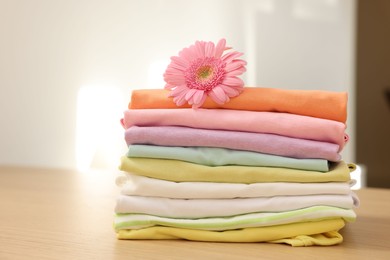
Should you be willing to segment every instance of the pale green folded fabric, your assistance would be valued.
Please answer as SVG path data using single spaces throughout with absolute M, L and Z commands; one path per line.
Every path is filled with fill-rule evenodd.
M 220 231 L 199 230 L 167 227 L 152 227 L 134 230 L 135 229 L 125 229 L 117 231 L 117 239 L 138 239 L 147 240 L 145 239 L 162 240 L 183 239 L 197 241 L 224 242 L 257 242 L 286 243 L 295 246 L 326 245 L 333 245 L 341 243 L 344 238 L 337 232 L 346 225 L 344 220 L 340 218 L 334 219 L 311 222 L 304 222 L 264 227 L 248 228 L 234 230 Z
M 332 164 L 329 172 L 309 171 L 285 168 L 269 167 L 239 166 L 218 166 L 212 167 L 176 160 L 155 159 L 143 158 L 130 158 L 123 156 L 121 160 L 120 170 L 127 172 L 158 179 L 181 182 L 214 182 L 237 183 L 275 182 L 300 182 L 304 183 L 309 182 L 345 182 L 350 180 L 350 172 L 354 170 L 356 166 L 352 164 L 347 165 L 344 161 L 337 162 Z
M 165 226 L 179 228 L 220 231 L 238 229 L 242 228 L 270 226 L 293 223 L 312 221 L 316 221 L 328 219 L 341 218 L 350 223 L 356 219 L 356 215 L 354 211 L 350 209 L 344 209 L 336 207 L 324 206 L 314 206 L 312 207 L 289 211 L 264 213 L 252 213 L 227 217 L 202 218 L 196 219 L 170 218 L 143 214 L 117 214 L 114 219 L 114 227 L 116 230 L 125 229 L 138 229 L 156 226 Z
M 317 171 L 325 172 L 329 170 L 328 161 L 323 159 L 299 159 L 261 153 L 254 152 L 211 147 L 181 147 L 167 146 L 145 145 L 138 145 L 129 145 L 127 156 L 130 157 L 169 159 L 179 160 L 199 164 L 210 166 L 236 165 L 249 166 L 255 166 L 278 167 Z

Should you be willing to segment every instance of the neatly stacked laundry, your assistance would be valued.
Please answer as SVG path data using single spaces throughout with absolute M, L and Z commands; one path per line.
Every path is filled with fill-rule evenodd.
M 208 99 L 200 109 L 191 109 L 186 105 L 178 107 L 168 98 L 166 90 L 135 90 L 122 120 L 128 152 L 122 159 L 120 168 L 125 174 L 117 179 L 121 189 L 115 210 L 114 227 L 119 239 L 184 239 L 197 241 L 286 243 L 295 246 L 324 245 L 334 245 L 342 242 L 342 237 L 338 231 L 347 223 L 356 219 L 353 209 L 360 202 L 351 189 L 350 172 L 356 167 L 341 160 L 340 152 L 348 140 L 345 130 L 347 94 L 335 92 L 271 89 L 266 88 L 244 88 L 243 94 L 220 106 Z

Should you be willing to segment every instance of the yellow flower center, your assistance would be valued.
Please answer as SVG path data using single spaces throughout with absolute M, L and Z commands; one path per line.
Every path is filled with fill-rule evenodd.
M 226 63 L 219 59 L 212 57 L 206 57 L 204 58 L 199 58 L 193 61 L 191 65 L 188 67 L 184 73 L 186 84 L 188 88 L 202 90 L 207 92 L 211 90 L 223 82 L 226 73 L 225 70 Z
M 200 80 L 205 80 L 211 77 L 213 73 L 213 70 L 211 66 L 203 66 L 198 69 L 196 75 L 197 73 L 197 78 Z

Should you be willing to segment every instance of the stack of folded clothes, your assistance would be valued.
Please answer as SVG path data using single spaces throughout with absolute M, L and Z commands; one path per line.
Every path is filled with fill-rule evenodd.
M 220 105 L 207 97 L 201 107 L 193 110 L 189 104 L 175 105 L 166 90 L 133 90 L 130 104 L 122 120 L 129 152 L 122 158 L 120 168 L 125 173 L 116 180 L 121 188 L 115 210 L 114 228 L 119 239 L 184 239 L 197 241 L 286 243 L 293 246 L 332 245 L 341 243 L 343 239 L 339 232 L 347 222 L 355 221 L 356 216 L 353 210 L 359 203 L 358 198 L 352 192 L 350 174 L 356 167 L 352 164 L 348 164 L 341 160 L 340 152 L 348 140 L 345 130 L 347 99 L 347 93 L 312 90 L 291 90 L 245 87 L 240 95 Z

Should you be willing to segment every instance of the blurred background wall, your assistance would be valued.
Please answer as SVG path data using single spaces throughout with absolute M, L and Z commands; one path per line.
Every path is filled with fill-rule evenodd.
M 367 186 L 390 188 L 390 170 L 387 163 L 390 159 L 390 1 L 386 0 L 360 0 L 357 16 L 356 59 L 356 134 L 356 161 L 365 166 L 367 174 Z
M 248 61 L 247 71 L 244 77 L 246 85 L 293 89 L 318 89 L 349 92 L 349 106 L 348 133 L 352 138 L 343 153 L 345 161 L 355 161 L 356 131 L 355 108 L 356 10 L 357 4 L 355 0 L 147 0 L 140 1 L 131 0 L 0 0 L 0 114 L 2 122 L 0 140 L 0 164 L 86 169 L 92 167 L 111 169 L 117 167 L 119 159 L 126 149 L 119 120 L 128 103 L 132 88 L 163 88 L 162 74 L 171 57 L 196 40 L 216 41 L 225 37 L 231 47 L 245 53 L 244 59 Z

